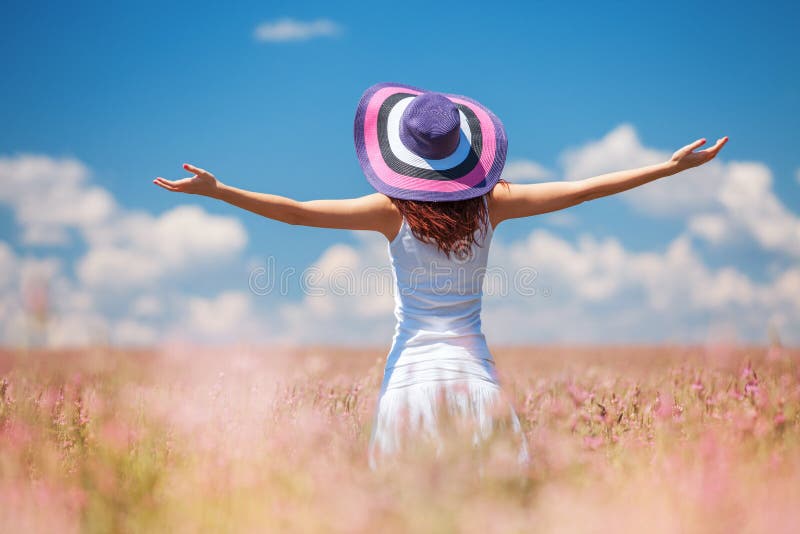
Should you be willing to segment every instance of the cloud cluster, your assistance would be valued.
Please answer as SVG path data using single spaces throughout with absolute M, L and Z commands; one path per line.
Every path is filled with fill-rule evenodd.
M 358 241 L 356 245 L 337 244 L 327 249 L 307 271 L 308 276 L 304 284 L 304 296 L 299 302 L 287 302 L 278 308 L 276 320 L 280 327 L 280 341 L 287 343 L 301 342 L 327 343 L 384 344 L 390 340 L 393 332 L 393 282 L 388 263 L 386 239 L 375 233 L 354 233 Z
M 121 214 L 83 233 L 90 250 L 76 265 L 80 280 L 90 287 L 125 289 L 145 287 L 171 274 L 177 273 L 196 262 L 234 255 L 243 249 L 247 241 L 247 236 L 242 224 L 233 218 L 211 215 L 196 206 L 178 206 L 157 217 L 141 212 Z
M 258 25 L 254 32 L 255 39 L 262 42 L 273 42 L 271 43 L 304 41 L 321 37 L 334 37 L 341 34 L 343 30 L 337 23 L 328 19 L 320 19 L 309 21 L 301 21 L 289 18 L 283 18 L 273 21 L 267 21 Z
M 37 336 L 54 345 L 100 342 L 151 343 L 161 338 L 164 330 L 155 318 L 192 305 L 189 297 L 173 297 L 172 307 L 163 296 L 169 294 L 169 284 L 191 266 L 218 263 L 226 258 L 238 257 L 248 241 L 246 231 L 237 219 L 209 214 L 197 206 L 178 206 L 159 215 L 122 208 L 107 189 L 92 184 L 88 167 L 74 159 L 25 154 L 0 158 L 0 180 L 6 185 L 0 194 L 0 203 L 9 207 L 21 231 L 21 243 L 49 248 L 51 255 L 41 257 L 30 252 L 18 254 L 6 242 L 0 241 L 0 331 L 6 343 L 23 344 L 36 341 Z M 65 266 L 62 257 L 75 254 L 76 249 L 82 250 L 72 264 Z M 54 257 L 52 249 L 61 249 L 62 253 Z M 151 294 L 140 295 L 141 290 L 149 290 Z M 38 323 L 46 320 L 46 330 Z
M 69 243 L 69 230 L 87 230 L 107 220 L 117 207 L 110 193 L 102 188 L 88 185 L 89 170 L 79 161 L 66 158 L 60 159 L 34 155 L 23 155 L 16 157 L 4 157 L 0 158 L 0 202 L 11 206 L 17 221 L 23 230 L 22 241 L 29 245 L 57 245 Z
M 122 207 L 106 189 L 93 184 L 88 168 L 74 159 L 25 154 L 0 158 L 0 178 L 7 186 L 0 193 L 0 202 L 10 210 L 18 226 L 18 250 L 0 240 L 0 344 L 43 342 L 55 345 L 97 343 L 142 344 L 176 340 L 223 343 L 233 341 L 389 344 L 394 327 L 393 298 L 385 238 L 357 232 L 355 244 L 333 244 L 305 271 L 304 290 L 288 295 L 245 290 L 241 266 L 249 237 L 236 218 L 213 215 L 195 206 L 179 206 L 158 215 Z M 491 249 L 490 268 L 512 273 L 522 268 L 535 269 L 535 293 L 486 294 L 484 324 L 490 343 L 547 342 L 703 341 L 722 332 L 742 340 L 764 342 L 769 328 L 776 328 L 788 343 L 800 343 L 800 221 L 775 195 L 771 170 L 762 163 L 717 160 L 705 166 L 619 195 L 631 209 L 630 217 L 685 221 L 682 229 L 667 242 L 644 250 L 629 250 L 618 237 L 598 238 L 570 211 L 551 223 L 571 227 L 578 237 L 566 238 L 538 226 L 525 239 L 503 241 L 501 227 Z M 632 125 L 620 125 L 601 138 L 563 152 L 559 174 L 573 180 L 664 160 L 671 153 L 642 145 Z M 750 272 L 740 265 L 708 261 L 703 250 L 740 242 L 761 253 L 768 274 Z M 531 161 L 509 166 L 506 174 L 528 182 L 545 179 L 554 174 Z M 181 278 L 205 265 L 213 270 L 207 282 L 180 284 Z
M 731 265 L 713 269 L 706 264 L 687 232 L 676 237 L 662 250 L 635 252 L 626 249 L 617 238 L 600 239 L 583 232 L 574 243 L 544 229 L 535 229 L 524 239 L 507 243 L 497 239 L 492 245 L 488 279 L 509 281 L 521 268 L 534 268 L 535 283 L 524 292 L 516 291 L 509 283 L 504 288 L 486 289 L 484 325 L 488 338 L 494 343 L 652 341 L 703 342 L 722 333 L 737 340 L 764 342 L 771 326 L 783 334 L 785 342 L 800 343 L 800 267 L 787 268 L 766 282 L 758 282 Z M 331 281 L 346 272 L 359 274 L 385 266 L 385 241 L 378 236 L 361 236 L 357 246 L 339 244 L 327 250 L 316 264 L 324 274 L 319 285 L 330 289 L 321 295 L 307 294 L 302 301 L 283 305 L 279 311 L 281 340 L 289 342 L 386 344 L 391 337 L 394 319 L 392 297 L 379 285 L 365 287 L 363 281 L 373 281 L 372 277 L 353 276 L 352 290 L 342 295 L 330 290 Z
M 553 179 L 553 173 L 542 165 L 534 161 L 526 160 L 514 160 L 507 163 L 503 169 L 502 178 L 511 182 L 518 183 L 526 183 L 543 181 Z
M 777 328 L 788 342 L 800 343 L 800 270 L 793 261 L 800 246 L 800 220 L 774 194 L 770 169 L 760 162 L 723 162 L 719 157 L 709 164 L 619 195 L 632 209 L 631 217 L 686 219 L 686 228 L 662 249 L 633 253 L 617 239 L 599 240 L 585 231 L 574 242 L 542 229 L 534 230 L 526 239 L 509 243 L 495 241 L 490 258 L 491 268 L 511 273 L 522 267 L 535 267 L 540 292 L 535 296 L 510 293 L 500 296 L 487 296 L 484 319 L 487 335 L 496 342 L 574 341 L 652 341 L 701 342 L 720 333 L 743 340 L 764 342 L 769 328 Z M 308 297 L 287 315 L 294 336 L 305 340 L 311 336 L 302 329 L 303 319 L 313 316 L 315 324 L 323 325 L 324 339 L 352 339 L 346 324 L 370 325 L 359 329 L 359 339 L 380 342 L 393 320 L 391 300 L 374 298 L 368 314 L 353 314 L 366 305 L 361 288 L 354 297 Z M 673 153 L 644 146 L 632 126 L 624 123 L 596 141 L 565 150 L 560 157 L 565 179 L 574 180 L 663 161 Z M 734 266 L 709 267 L 692 238 L 718 245 L 728 242 L 747 242 L 761 249 L 765 261 L 789 259 L 791 267 L 774 272 L 768 281 L 759 281 Z M 362 270 L 381 263 L 382 243 L 365 241 L 358 247 L 337 245 L 322 256 L 335 255 L 341 259 L 323 264 L 351 264 Z M 540 164 L 526 160 L 508 163 L 505 178 L 519 182 L 539 181 L 554 175 Z M 571 211 L 543 216 L 551 225 L 576 227 L 580 224 Z M 564 219 L 549 220 L 556 214 Z
M 685 172 L 678 178 L 661 180 L 622 194 L 621 198 L 630 204 L 635 211 L 651 216 L 674 216 L 689 217 L 689 229 L 696 235 L 716 244 L 736 239 L 752 238 L 765 250 L 800 258 L 800 217 L 790 211 L 774 193 L 772 172 L 765 164 L 758 162 L 726 162 L 716 159 L 707 164 Z M 602 138 L 579 148 L 567 150 L 562 156 L 566 179 L 574 180 L 623 169 L 652 164 L 668 159 L 672 153 L 643 146 L 632 126 L 625 124 L 614 129 Z
M 734 267 L 726 266 L 715 269 L 706 265 L 686 232 L 674 238 L 663 251 L 632 252 L 628 250 L 615 238 L 597 239 L 589 234 L 582 234 L 574 244 L 545 230 L 534 230 L 525 241 L 493 244 L 493 260 L 508 269 L 525 264 L 536 268 L 539 292 L 533 297 L 512 294 L 502 299 L 487 298 L 487 335 L 506 341 L 524 341 L 526 336 L 551 341 L 597 341 L 621 339 L 632 341 L 669 340 L 703 342 L 713 328 L 720 326 L 730 327 L 739 339 L 764 341 L 769 325 L 777 327 L 790 337 L 800 330 L 800 268 L 790 268 L 767 282 L 758 283 Z

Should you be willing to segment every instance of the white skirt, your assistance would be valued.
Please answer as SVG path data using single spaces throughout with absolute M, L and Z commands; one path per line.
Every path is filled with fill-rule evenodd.
M 442 453 L 441 433 L 442 415 L 452 417 L 451 421 L 466 422 L 472 430 L 472 445 L 478 447 L 500 429 L 504 430 L 509 426 L 518 445 L 517 462 L 523 469 L 530 461 L 527 444 L 516 412 L 504 394 L 498 382 L 493 360 L 465 357 L 463 353 L 449 357 L 440 352 L 435 358 L 405 363 L 402 358 L 391 367 L 386 368 L 372 428 L 369 446 L 369 466 L 374 471 L 386 459 L 404 450 L 409 439 L 420 437 L 432 438 L 437 447 L 437 454 Z

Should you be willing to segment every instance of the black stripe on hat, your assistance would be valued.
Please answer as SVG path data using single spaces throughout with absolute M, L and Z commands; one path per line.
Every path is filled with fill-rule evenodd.
M 395 93 L 386 98 L 378 112 L 377 121 L 377 128 L 378 140 L 382 156 L 388 167 L 399 174 L 412 177 L 433 180 L 453 180 L 463 177 L 473 170 L 479 161 L 482 150 L 482 135 L 480 122 L 476 115 L 469 107 L 462 104 L 456 104 L 466 117 L 471 133 L 470 150 L 464 161 L 452 168 L 440 170 L 427 169 L 408 164 L 400 160 L 392 151 L 389 143 L 387 127 L 389 114 L 392 108 L 403 98 L 417 96 L 409 93 Z

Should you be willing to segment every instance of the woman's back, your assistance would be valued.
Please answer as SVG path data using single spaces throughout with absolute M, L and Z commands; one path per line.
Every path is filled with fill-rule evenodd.
M 438 341 L 457 343 L 475 336 L 481 336 L 481 308 L 482 288 L 492 234 L 491 224 L 487 222 L 484 229 L 475 230 L 475 240 L 480 246 L 473 245 L 467 253 L 459 254 L 455 252 L 448 257 L 433 243 L 423 242 L 414 235 L 408 223 L 404 218 L 397 236 L 388 246 L 395 284 L 395 313 L 397 321 L 397 327 L 394 345 L 411 346 Z
M 449 412 L 472 418 L 477 426 L 472 442 L 477 445 L 491 434 L 495 425 L 491 412 L 497 402 L 504 402 L 493 359 L 481 329 L 481 311 L 482 289 L 493 230 L 487 220 L 485 230 L 476 229 L 476 241 L 463 255 L 453 254 L 449 257 L 432 244 L 418 239 L 404 218 L 397 236 L 388 245 L 395 285 L 395 312 L 397 324 L 392 346 L 387 358 L 370 444 L 370 466 L 376 468 L 379 456 L 389 455 L 403 448 L 404 433 L 412 430 L 437 437 L 439 433 L 437 411 L 446 408 L 438 405 L 443 392 Z M 514 432 L 521 433 L 518 419 L 512 407 L 508 406 Z M 527 462 L 527 449 L 523 437 L 519 457 L 520 462 Z

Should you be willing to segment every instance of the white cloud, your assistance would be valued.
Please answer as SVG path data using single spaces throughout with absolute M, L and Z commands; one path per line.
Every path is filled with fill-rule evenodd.
M 634 127 L 629 124 L 621 124 L 613 129 L 599 140 L 589 142 L 580 147 L 566 149 L 560 157 L 565 170 L 565 179 L 570 180 L 582 179 L 595 175 L 635 167 L 653 164 L 665 160 L 665 152 L 644 147 L 641 143 Z
M 798 184 L 800 184 L 800 168 L 797 168 L 795 172 L 795 178 Z
M 78 288 L 63 274 L 61 261 L 56 258 L 37 258 L 18 256 L 0 241 L 0 250 L 3 256 L 2 264 L 14 266 L 4 285 L 0 287 L 0 342 L 7 345 L 49 345 L 53 346 L 104 342 L 107 338 L 107 325 L 105 319 L 94 309 L 91 295 Z
M 68 229 L 85 229 L 106 220 L 116 208 L 113 198 L 105 189 L 88 185 L 89 171 L 81 162 L 71 158 L 58 158 L 27 154 L 0 158 L 0 182 L 3 186 L 0 190 L 0 203 L 8 204 L 12 208 L 17 223 L 23 227 L 23 243 L 34 245 L 52 245 L 68 243 Z
M 112 341 L 107 319 L 98 313 L 88 313 L 72 312 L 55 316 L 48 324 L 47 331 L 46 344 L 53 347 L 70 346 L 84 346 L 102 344 Z
M 492 261 L 510 274 L 522 267 L 532 267 L 538 272 L 533 286 L 537 294 L 529 296 L 510 290 L 507 295 L 487 294 L 485 323 L 491 339 L 510 341 L 546 341 L 663 340 L 672 336 L 681 341 L 703 341 L 715 324 L 730 322 L 738 327 L 745 338 L 764 341 L 772 317 L 783 316 L 786 336 L 797 343 L 800 326 L 800 269 L 784 271 L 768 282 L 758 283 L 733 267 L 711 268 L 704 263 L 686 235 L 676 237 L 664 251 L 633 252 L 626 250 L 614 237 L 601 240 L 583 234 L 576 243 L 571 243 L 545 230 L 534 230 L 527 239 L 509 244 L 494 243 Z
M 133 213 L 118 217 L 115 221 L 87 232 L 87 240 L 92 247 L 78 263 L 77 267 L 80 278 L 87 286 L 117 288 L 142 287 L 161 278 L 178 272 L 188 265 L 201 261 L 210 261 L 236 255 L 243 249 L 247 241 L 246 231 L 239 221 L 230 217 L 210 215 L 197 206 L 178 206 L 156 217 L 143 213 Z
M 283 304 L 279 310 L 280 326 L 277 330 L 281 340 L 286 342 L 351 343 L 367 344 L 384 343 L 391 338 L 394 300 L 392 291 L 393 281 L 388 261 L 386 240 L 377 234 L 369 233 L 354 233 L 358 241 L 356 246 L 337 244 L 330 247 L 309 267 L 304 288 L 306 293 L 301 301 Z
M 113 328 L 112 336 L 112 340 L 116 345 L 131 346 L 144 346 L 151 345 L 157 342 L 159 338 L 159 333 L 156 328 L 136 320 L 126 318 L 116 323 Z
M 23 230 L 23 242 L 30 245 L 55 245 L 68 243 L 70 230 L 77 230 L 90 248 L 77 266 L 81 280 L 90 286 L 123 287 L 140 286 L 176 272 L 190 262 L 228 257 L 241 251 L 247 240 L 246 232 L 240 222 L 234 218 L 210 215 L 197 206 L 179 206 L 157 217 L 142 211 L 121 209 L 107 190 L 89 183 L 90 172 L 82 162 L 69 158 L 58 159 L 40 155 L 23 154 L 10 157 L 0 157 L 0 202 L 10 206 Z
M 149 295 L 145 294 L 135 298 L 130 309 L 134 315 L 138 317 L 152 317 L 160 315 L 163 309 L 163 305 L 159 298 L 154 295 Z
M 203 297 L 187 296 L 180 301 L 177 307 L 181 319 L 170 325 L 166 338 L 174 340 L 183 340 L 195 343 L 234 343 L 263 341 L 274 336 L 273 327 L 267 317 L 259 313 L 254 306 L 251 294 L 239 291 L 224 291 L 212 297 Z
M 83 346 L 110 343 L 121 345 L 149 345 L 164 339 L 183 340 L 194 342 L 247 339 L 251 340 L 266 339 L 266 322 L 255 313 L 248 293 L 223 292 L 213 297 L 203 298 L 176 293 L 162 287 L 165 297 L 149 294 L 111 299 L 120 302 L 122 311 L 107 310 L 101 302 L 104 292 L 85 287 L 65 275 L 60 261 L 55 258 L 38 259 L 18 256 L 4 243 L 0 241 L 0 274 L 12 267 L 9 278 L 0 288 L 0 344 L 11 345 Z
M 198 331 L 218 334 L 230 331 L 236 324 L 246 319 L 251 313 L 249 300 L 246 294 L 238 292 L 226 292 L 213 299 L 199 298 L 189 298 L 187 303 L 189 324 Z
M 132 301 L 131 290 L 146 286 L 171 296 L 177 304 L 186 298 L 158 284 L 180 275 L 184 268 L 236 256 L 246 245 L 248 234 L 236 218 L 212 215 L 195 206 L 179 206 L 157 216 L 143 211 L 121 208 L 108 191 L 90 183 L 90 172 L 82 162 L 69 158 L 59 159 L 41 155 L 23 154 L 0 158 L 0 203 L 10 207 L 20 227 L 24 244 L 48 246 L 67 244 L 72 234 L 82 239 L 87 251 L 71 265 L 76 277 L 64 273 L 61 260 L 55 256 L 36 257 L 18 256 L 7 243 L 0 242 L 0 343 L 21 344 L 83 344 L 111 342 L 132 343 L 136 339 L 153 341 L 161 332 L 152 319 L 159 313 L 157 301 L 143 299 Z
M 800 218 L 788 210 L 780 201 L 772 189 L 772 173 L 764 164 L 749 162 L 732 162 L 729 167 L 725 182 L 718 195 L 730 224 L 744 230 L 750 235 L 765 249 L 789 254 L 800 258 Z
M 566 211 L 561 211 L 545 214 L 542 216 L 547 223 L 553 226 L 566 228 L 570 228 L 578 226 L 580 220 L 574 212 Z
M 320 37 L 333 37 L 342 33 L 342 29 L 338 24 L 331 20 L 327 19 L 320 19 L 309 21 L 302 21 L 289 18 L 285 18 L 273 21 L 267 21 L 260 24 L 256 27 L 254 34 L 256 40 L 263 42 L 291 42 L 304 41 Z
M 502 177 L 510 182 L 521 183 L 526 183 L 535 182 L 552 179 L 553 173 L 537 162 L 528 160 L 517 160 L 515 161 L 507 162 L 503 170 Z
M 4 289 L 10 285 L 15 276 L 17 266 L 16 263 L 16 256 L 11 248 L 7 243 L 0 241 L 0 289 Z
M 87 285 L 97 287 L 115 288 L 141 287 L 159 278 L 163 273 L 162 265 L 157 258 L 143 254 L 138 250 L 119 248 L 92 249 L 80 261 L 77 266 L 77 271 L 80 279 Z
M 718 244 L 732 238 L 729 220 L 722 215 L 716 214 L 701 214 L 690 217 L 688 225 L 690 232 L 714 244 Z

